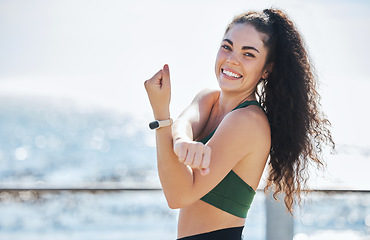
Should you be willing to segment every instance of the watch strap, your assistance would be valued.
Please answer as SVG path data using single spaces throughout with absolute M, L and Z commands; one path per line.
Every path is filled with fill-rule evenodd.
M 156 120 L 150 123 L 149 124 L 149 128 L 153 130 L 158 129 L 162 127 L 171 126 L 173 122 L 173 121 L 170 117 L 169 119 L 163 120 Z

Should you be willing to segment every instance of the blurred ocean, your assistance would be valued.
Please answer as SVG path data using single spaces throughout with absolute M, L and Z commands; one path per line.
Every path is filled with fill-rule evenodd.
M 147 130 L 138 128 L 133 117 L 102 109 L 81 109 L 70 103 L 59 104 L 34 98 L 26 99 L 3 97 L 0 100 L 0 183 L 1 187 L 44 186 L 77 186 L 90 183 L 112 183 L 127 184 L 138 183 L 143 186 L 159 186 L 156 170 L 155 149 L 148 141 Z M 66 239 L 75 240 L 126 239 L 130 240 L 149 239 L 176 239 L 176 224 L 177 212 L 168 208 L 161 191 L 114 191 L 104 192 L 62 191 L 58 192 L 12 191 L 0 191 L 0 240 L 37 239 Z M 357 239 L 361 240 L 370 239 L 370 194 L 349 193 L 343 194 L 331 194 L 311 193 L 301 209 L 297 208 L 295 220 L 295 240 Z M 259 191 L 248 217 L 244 234 L 244 240 L 264 240 L 266 219 L 265 214 L 265 195 Z
M 97 109 L 75 108 L 72 103 L 58 103 L 32 98 L 27 99 L 7 98 L 0 98 L 0 165 L 0 184 L 29 183 L 39 183 L 77 184 L 87 182 L 145 182 L 152 183 L 157 180 L 155 154 L 155 148 L 146 145 L 144 130 L 137 127 L 135 121 L 130 117 L 112 111 Z

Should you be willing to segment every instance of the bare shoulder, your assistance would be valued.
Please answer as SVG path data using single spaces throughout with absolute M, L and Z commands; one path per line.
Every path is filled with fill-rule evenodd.
M 188 112 L 195 112 L 199 113 L 201 118 L 203 119 L 208 118 L 212 108 L 219 98 L 220 92 L 219 90 L 211 89 L 204 89 L 197 94 L 194 99 L 190 105 L 188 109 Z
M 261 138 L 261 140 L 265 140 L 266 137 L 270 139 L 270 126 L 266 115 L 262 109 L 258 106 L 253 105 L 245 108 L 239 109 L 230 113 L 230 120 L 235 122 L 240 129 L 241 134 L 249 133 L 247 134 L 255 139 L 254 140 Z
M 259 131 L 264 132 L 268 131 L 269 134 L 270 132 L 270 128 L 268 120 L 266 115 L 262 109 L 258 106 L 252 105 L 245 108 L 239 109 L 235 111 L 231 112 L 230 117 L 235 121 L 240 121 L 238 122 L 241 126 L 246 128 L 247 129 L 254 129 L 259 132 Z
M 216 102 L 219 97 L 220 93 L 220 90 L 216 89 L 212 89 L 209 88 L 205 89 L 204 89 L 199 92 L 194 99 L 193 103 L 199 103 L 212 104 L 212 105 Z
M 202 131 L 208 120 L 213 107 L 215 103 L 219 97 L 220 92 L 218 90 L 204 89 L 197 94 L 192 102 L 181 114 L 175 122 L 177 126 L 181 122 L 186 124 L 190 124 L 192 132 L 193 138 L 196 139 Z
M 270 148 L 270 143 L 271 139 L 270 128 L 268 120 L 263 110 L 257 106 L 253 105 L 245 108 L 238 109 L 229 113 L 223 120 L 219 126 L 220 130 L 224 132 L 225 135 L 231 135 L 233 140 L 238 144 L 245 146 L 246 151 L 250 152 L 256 147 L 260 149 L 262 147 L 268 149 Z
M 206 117 L 202 115 L 204 115 L 208 116 L 208 115 L 218 98 L 219 98 L 220 92 L 219 90 L 208 89 L 204 89 L 197 94 L 191 103 L 184 111 L 180 116 L 180 118 L 189 118 L 189 115 L 193 117 L 195 116 L 195 119 L 199 119 L 199 114 L 201 118 L 202 118 Z

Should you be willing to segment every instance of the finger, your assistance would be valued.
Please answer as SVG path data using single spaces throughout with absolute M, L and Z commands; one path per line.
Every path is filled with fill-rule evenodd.
M 209 168 L 210 163 L 211 159 L 211 148 L 207 146 L 205 146 L 203 153 L 203 157 L 202 162 L 200 167 L 202 168 L 200 169 L 205 169 Z
M 178 154 L 178 157 L 180 162 L 184 162 L 186 158 L 187 152 L 187 148 L 186 148 L 182 146 L 180 146 Z
M 173 150 L 176 155 L 179 156 L 180 148 L 180 144 L 177 143 L 173 145 Z
M 203 153 L 202 151 L 197 151 L 194 156 L 194 160 L 191 167 L 196 168 L 201 168 Z
M 210 170 L 211 169 L 207 168 L 205 169 L 201 169 L 200 172 L 202 176 L 204 176 L 208 174 L 209 174 Z
M 169 67 L 166 63 L 163 68 L 162 84 L 162 87 L 169 88 L 171 87 L 170 80 L 170 76 Z
M 161 85 L 162 83 L 163 71 L 162 69 L 160 70 L 155 74 L 154 73 L 153 77 L 146 81 L 145 86 L 149 85 L 147 84 Z
M 184 163 L 186 165 L 192 165 L 194 160 L 195 152 L 193 149 L 189 149 L 186 156 Z

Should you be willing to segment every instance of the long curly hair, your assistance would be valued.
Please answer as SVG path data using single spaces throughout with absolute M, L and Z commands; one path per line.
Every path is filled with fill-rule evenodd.
M 301 203 L 301 190 L 308 188 L 306 183 L 308 179 L 307 166 L 312 163 L 320 168 L 325 166 L 322 157 L 323 145 L 329 145 L 333 150 L 335 146 L 329 129 L 330 123 L 320 109 L 320 96 L 316 90 L 317 86 L 316 78 L 302 39 L 293 23 L 283 11 L 275 9 L 266 9 L 261 12 L 248 12 L 235 17 L 226 29 L 227 33 L 234 24 L 251 24 L 260 32 L 266 34 L 267 38 L 263 40 L 268 52 L 265 65 L 272 64 L 272 69 L 267 79 L 261 79 L 259 84 L 257 93 L 261 104 L 265 110 L 270 124 L 271 132 L 271 146 L 268 164 L 269 172 L 265 192 L 274 187 L 274 199 L 281 192 L 285 193 L 284 202 L 291 215 L 293 211 L 293 203 Z

